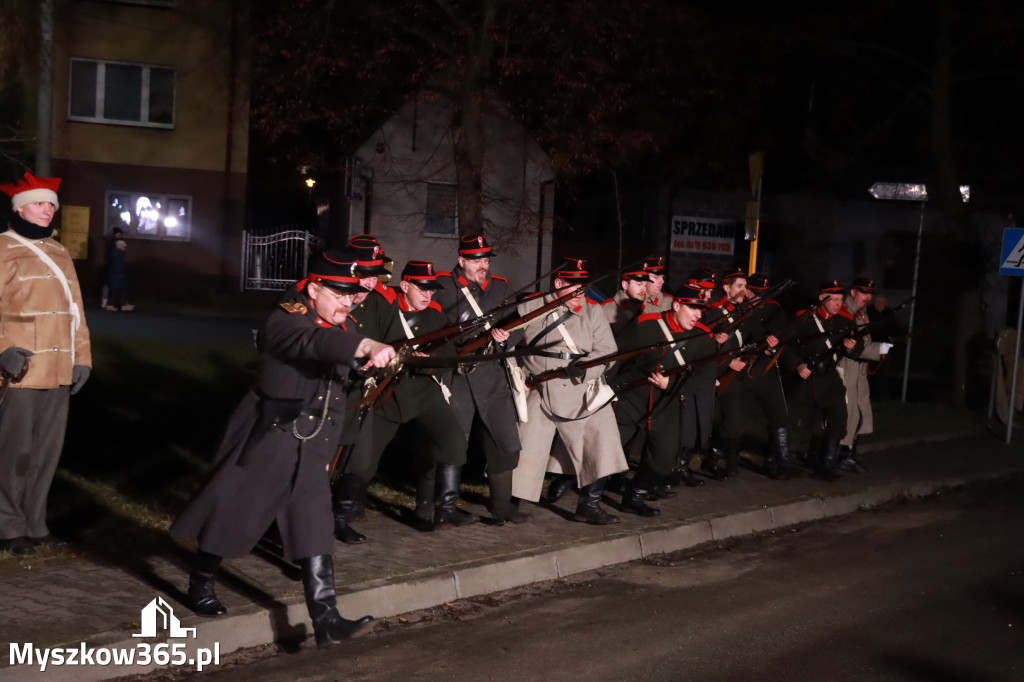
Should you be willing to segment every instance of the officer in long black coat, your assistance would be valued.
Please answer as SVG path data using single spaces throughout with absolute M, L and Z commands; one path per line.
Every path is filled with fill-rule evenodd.
M 273 522 L 278 524 L 285 558 L 300 562 L 306 599 L 318 647 L 346 637 L 370 617 L 354 621 L 342 618 L 337 611 L 334 583 L 333 540 L 328 469 L 336 452 L 345 416 L 344 385 L 351 368 L 363 357 L 374 367 L 385 367 L 395 355 L 393 348 L 345 330 L 347 314 L 359 285 L 351 252 L 322 253 L 311 266 L 309 278 L 298 285 L 296 300 L 283 302 L 269 315 L 262 330 L 257 380 L 231 417 L 215 458 L 212 476 L 170 527 L 173 535 L 197 539 L 198 551 L 190 577 L 187 604 L 200 615 L 215 616 L 227 612 L 214 593 L 214 577 L 222 558 L 247 554 Z

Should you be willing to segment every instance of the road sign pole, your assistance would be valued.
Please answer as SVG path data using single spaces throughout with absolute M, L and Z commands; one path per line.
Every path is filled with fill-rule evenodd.
M 1020 302 L 1018 312 L 1017 333 L 1014 356 L 1013 368 L 1009 384 L 1010 388 L 1009 393 L 1009 408 L 1007 421 L 1006 444 L 1010 445 L 1013 424 L 1015 420 L 1015 400 L 1017 389 L 1018 366 L 1021 346 L 1022 326 L 1024 322 L 1024 277 L 1021 282 Z
M 925 210 L 925 202 L 922 200 L 918 229 L 912 287 L 912 295 L 909 318 L 902 387 L 901 402 L 906 403 L 907 399 L 909 372 L 915 312 L 918 281 Z

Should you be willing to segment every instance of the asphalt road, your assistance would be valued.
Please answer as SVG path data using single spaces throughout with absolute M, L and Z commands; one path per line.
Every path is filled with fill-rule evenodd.
M 610 568 L 377 622 L 371 631 L 342 644 L 318 651 L 307 642 L 297 654 L 270 647 L 239 652 L 202 676 L 204 680 L 522 680 L 559 679 L 616 680 L 1022 680 L 1024 670 L 1024 480 L 1012 480 L 824 521 L 794 529 Z M 144 679 L 187 679 L 157 672 Z

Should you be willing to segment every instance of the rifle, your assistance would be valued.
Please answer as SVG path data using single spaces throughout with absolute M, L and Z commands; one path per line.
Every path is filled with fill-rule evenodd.
M 893 309 L 885 316 L 861 326 L 855 326 L 852 332 L 847 328 L 834 329 L 803 336 L 789 341 L 801 345 L 814 340 L 824 338 L 830 340 L 834 337 L 838 339 L 852 338 L 859 339 L 870 334 L 872 330 L 880 327 L 883 323 L 887 322 L 897 313 L 912 303 L 916 297 L 911 297 Z M 837 348 L 826 348 L 805 361 L 808 366 L 813 366 L 829 355 L 833 355 Z
M 612 363 L 640 355 L 664 346 L 682 342 L 705 333 L 703 330 L 692 330 L 676 339 L 666 340 L 653 344 L 626 351 L 620 351 L 582 362 L 569 363 L 577 368 L 584 371 L 593 367 Z M 531 389 L 540 384 L 548 381 L 568 376 L 568 366 L 558 369 L 548 370 L 537 375 L 531 376 L 526 383 Z
M 710 362 L 733 358 L 751 351 L 755 344 L 749 343 L 738 348 L 705 356 L 692 361 L 683 365 L 679 365 L 670 369 L 662 371 L 659 366 L 656 370 L 668 378 L 679 376 L 683 382 L 696 367 Z M 627 392 L 650 384 L 647 377 L 628 382 L 614 387 L 616 394 Z M 664 389 L 667 394 L 668 389 Z
M 715 334 L 722 333 L 729 333 L 735 329 L 753 314 L 753 312 L 786 289 L 795 284 L 794 280 L 788 279 L 775 285 L 767 290 L 752 303 L 741 303 L 736 309 L 739 313 L 734 319 L 723 325 L 720 321 L 728 319 L 725 315 L 717 320 L 713 331 Z
M 576 289 L 576 285 L 556 289 L 546 295 L 557 293 L 569 289 L 573 289 L 569 293 L 557 298 L 541 307 L 515 319 L 498 328 L 510 332 L 525 326 L 538 317 L 561 305 L 566 301 L 585 291 L 594 284 L 619 271 L 613 270 L 595 279 L 591 280 L 584 286 L 580 285 L 583 289 Z M 467 343 L 460 349 L 460 354 L 471 353 L 486 345 L 490 340 L 489 333 L 484 333 Z

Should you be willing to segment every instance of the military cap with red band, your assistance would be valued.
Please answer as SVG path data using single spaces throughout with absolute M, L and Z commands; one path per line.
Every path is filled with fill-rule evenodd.
M 747 279 L 747 288 L 758 291 L 762 291 L 767 290 L 770 286 L 767 274 L 755 272 L 756 273 L 751 273 Z
M 673 300 L 691 307 L 698 307 L 703 308 L 707 307 L 702 288 L 693 284 L 688 284 L 680 287 Z
M 717 277 L 715 271 L 705 266 L 700 268 L 692 273 L 689 278 L 688 283 L 704 289 L 714 289 Z
M 0 189 L 11 197 L 13 210 L 17 210 L 26 204 L 38 202 L 49 202 L 59 209 L 59 203 L 57 195 L 57 191 L 61 182 L 61 178 L 36 177 L 31 172 L 25 172 L 24 176 L 13 183 L 0 185 Z
M 665 266 L 663 257 L 649 257 L 644 260 L 642 268 L 644 270 L 654 274 L 664 274 Z
M 747 275 L 742 267 L 736 266 L 723 271 L 722 280 L 723 284 L 730 281 L 731 279 L 740 278 L 746 279 Z
M 414 260 L 408 262 L 402 272 L 402 281 L 410 282 L 421 289 L 434 290 L 443 288 L 437 280 L 437 276 L 431 262 Z
M 459 256 L 465 258 L 470 259 L 491 258 L 494 254 L 486 239 L 482 234 L 478 236 L 465 236 L 461 237 L 458 252 Z
M 821 283 L 819 289 L 819 295 L 830 294 L 840 294 L 844 293 L 844 289 L 835 278 L 830 280 L 826 280 Z
M 875 283 L 873 279 L 862 277 L 858 277 L 853 280 L 852 288 L 863 293 L 873 294 L 875 290 Z
M 301 291 L 310 283 L 316 283 L 328 287 L 341 293 L 360 293 L 368 291 L 359 284 L 360 277 L 357 271 L 357 261 L 355 253 L 351 250 L 334 250 L 323 252 L 317 255 L 309 267 L 309 273 L 306 279 L 298 282 L 297 286 Z
M 563 262 L 562 267 L 555 273 L 555 277 L 567 282 L 586 282 L 589 278 L 589 273 L 586 266 L 586 259 L 567 258 Z

